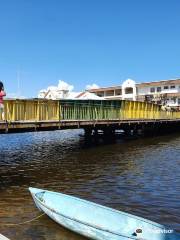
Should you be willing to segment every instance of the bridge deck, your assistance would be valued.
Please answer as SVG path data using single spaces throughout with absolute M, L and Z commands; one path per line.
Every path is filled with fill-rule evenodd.
M 87 120 L 69 120 L 53 121 L 47 120 L 49 121 L 14 121 L 10 122 L 6 121 L 0 121 L 0 133 L 24 132 L 35 131 L 59 130 L 68 129 L 89 128 L 94 128 L 103 129 L 109 127 L 116 129 L 123 129 L 128 127 L 129 128 L 136 126 L 149 125 L 150 126 L 160 124 L 175 124 L 180 123 L 180 119 L 138 119 L 122 120 L 112 119 L 110 120 L 95 120 L 91 121 Z

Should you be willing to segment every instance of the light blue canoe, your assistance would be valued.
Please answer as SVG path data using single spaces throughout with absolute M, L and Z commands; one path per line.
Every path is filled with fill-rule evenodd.
M 36 205 L 39 209 L 44 212 L 52 219 L 61 225 L 73 231 L 78 233 L 91 239 L 98 240 L 125 240 L 129 239 L 154 240 L 176 240 L 180 239 L 177 235 L 173 233 L 169 233 L 169 230 L 165 230 L 165 227 L 161 225 L 151 221 L 129 214 L 96 204 L 91 202 L 67 195 L 60 193 L 53 192 L 35 188 L 29 188 Z
M 11 240 L 9 239 L 3 235 L 1 233 L 0 236 L 0 240 Z

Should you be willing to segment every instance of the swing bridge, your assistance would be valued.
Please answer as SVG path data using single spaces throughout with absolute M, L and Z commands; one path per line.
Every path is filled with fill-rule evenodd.
M 13 99 L 9 100 L 4 100 L 4 109 L 5 117 L 4 121 L 0 115 L 0 133 L 11 133 L 35 131 L 47 131 L 67 129 L 76 129 L 80 128 L 84 129 L 86 134 L 89 135 L 100 130 L 107 134 L 113 133 L 117 130 L 124 130 L 125 132 L 141 130 L 143 132 L 160 132 L 158 131 L 166 132 L 180 129 L 180 111 L 168 111 L 162 110 L 161 106 L 152 103 L 126 100 L 58 100 L 36 99 Z

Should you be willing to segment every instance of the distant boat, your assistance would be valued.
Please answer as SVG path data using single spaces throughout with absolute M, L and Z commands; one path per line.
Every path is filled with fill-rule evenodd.
M 29 188 L 36 205 L 41 211 L 45 212 L 48 216 L 61 225 L 71 230 L 91 239 L 98 240 L 127 240 L 131 239 L 142 240 L 176 240 L 180 239 L 175 234 L 171 233 L 165 233 L 169 231 L 164 228 L 164 226 L 137 216 L 132 215 L 106 207 L 84 200 L 74 197 L 60 193 L 34 188 Z

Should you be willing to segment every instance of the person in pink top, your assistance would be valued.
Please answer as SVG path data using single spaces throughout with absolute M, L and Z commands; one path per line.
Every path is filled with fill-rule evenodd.
M 7 95 L 6 94 L 4 90 L 4 87 L 2 82 L 0 82 L 0 112 L 2 116 L 2 120 L 4 120 L 4 110 L 3 97 Z

